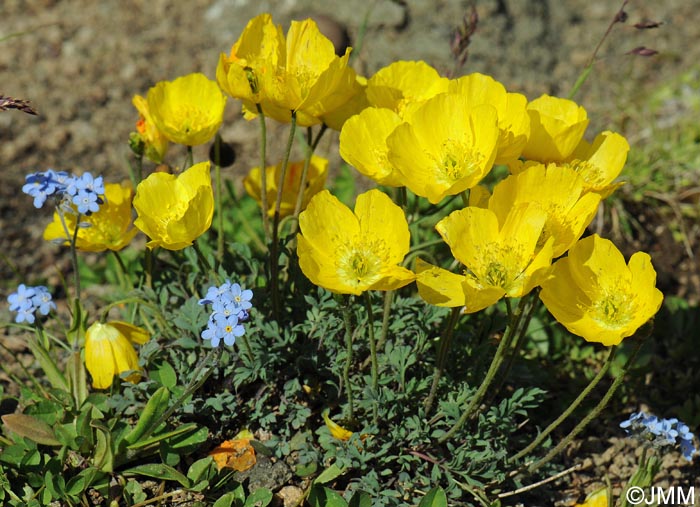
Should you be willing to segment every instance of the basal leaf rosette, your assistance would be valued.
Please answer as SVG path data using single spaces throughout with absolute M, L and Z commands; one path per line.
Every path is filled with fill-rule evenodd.
M 172 142 L 190 146 L 201 145 L 211 140 L 222 124 L 226 99 L 216 82 L 209 79 L 201 73 L 193 73 L 176 79 L 172 81 L 163 81 L 158 83 L 148 91 L 147 98 L 148 109 L 152 119 L 159 131 Z
M 524 95 L 516 93 L 509 93 L 503 85 L 491 77 L 480 73 L 472 73 L 449 82 L 448 92 L 465 96 L 471 106 L 490 104 L 497 110 L 499 132 L 498 149 L 494 164 L 507 164 L 517 159 L 521 154 L 526 144 L 530 134 L 530 120 L 527 110 L 527 100 Z
M 136 227 L 147 235 L 151 240 L 146 244 L 150 248 L 160 247 L 170 250 L 179 250 L 191 245 L 195 239 L 208 230 L 212 222 L 214 207 L 214 198 L 209 169 L 209 162 L 200 162 L 177 176 L 162 172 L 152 173 L 138 185 L 133 204 L 138 216 L 134 223 Z
M 294 212 L 300 188 L 301 178 L 305 161 L 296 161 L 288 165 L 283 188 L 280 209 L 280 217 L 285 217 L 290 215 Z M 307 177 L 307 184 L 304 192 L 301 210 L 305 209 L 312 197 L 324 188 L 328 171 L 328 160 L 314 154 L 310 161 Z M 274 217 L 275 204 L 282 167 L 281 163 L 274 166 L 268 166 L 266 170 L 268 213 L 270 217 Z M 261 172 L 259 167 L 254 167 L 244 179 L 244 185 L 246 192 L 260 204 L 262 204 L 261 195 L 262 191 Z
M 463 306 L 465 313 L 473 313 L 492 305 L 503 297 L 520 297 L 528 293 L 546 277 L 551 264 L 553 239 L 548 239 L 542 247 L 537 246 L 547 218 L 546 213 L 535 203 L 515 205 L 502 226 L 494 212 L 488 209 L 469 207 L 452 213 L 437 224 L 436 228 L 450 248 L 453 255 L 464 267 L 463 274 L 456 274 L 420 260 L 416 263 L 417 281 L 420 296 L 428 303 L 438 306 L 456 307 Z
M 107 250 L 118 251 L 127 246 L 138 232 L 132 225 L 132 202 L 133 190 L 129 184 L 106 183 L 104 187 L 104 202 L 100 207 L 98 211 L 89 215 L 81 215 L 76 240 L 76 248 L 83 251 L 100 252 Z M 63 217 L 65 228 L 60 216 L 56 211 L 53 217 L 53 221 L 46 226 L 43 235 L 45 240 L 69 245 L 75 232 L 77 215 L 69 213 L 64 213 Z M 67 237 L 66 228 L 69 236 Z
M 408 116 L 418 106 L 430 98 L 448 91 L 449 79 L 440 76 L 434 68 L 422 61 L 398 61 L 392 63 L 376 72 L 368 81 L 367 88 L 367 98 L 371 106 L 390 109 L 397 113 L 402 118 Z
M 522 152 L 523 158 L 544 163 L 564 161 L 569 157 L 582 139 L 589 122 L 585 109 L 573 101 L 547 95 L 543 95 L 527 104 L 527 109 L 530 119 L 530 137 Z
M 573 334 L 583 337 L 586 341 L 601 343 L 606 346 L 617 345 L 625 338 L 634 334 L 637 330 L 657 313 L 663 301 L 663 295 L 655 286 L 656 274 L 648 254 L 641 252 L 634 253 L 626 265 L 624 257 L 611 241 L 594 235 L 581 240 L 570 249 L 567 257 L 559 260 L 552 267 L 551 276 L 543 283 L 540 297 L 551 314 Z
M 388 152 L 387 139 L 402 122 L 401 118 L 395 111 L 386 108 L 368 107 L 358 114 L 348 119 L 341 130 L 339 151 L 342 158 L 361 173 L 379 184 L 395 187 L 404 185 L 400 176 L 388 159 Z
M 387 139 L 389 161 L 399 174 L 402 182 L 415 194 L 427 198 L 433 204 L 440 202 L 445 196 L 458 194 L 477 185 L 491 169 L 494 163 L 499 135 L 498 120 L 495 108 L 489 105 L 470 106 L 466 98 L 456 94 L 441 94 L 428 100 L 411 115 L 410 121 L 399 125 Z
M 551 164 L 547 165 L 537 164 L 516 175 L 511 175 L 496 185 L 492 195 L 488 201 L 488 207 L 499 217 L 499 223 L 504 223 L 511 211 L 512 207 L 524 203 L 533 202 L 538 204 L 545 212 L 547 216 L 544 228 L 539 241 L 540 245 L 544 244 L 551 236 L 554 240 L 552 253 L 555 258 L 564 254 L 581 236 L 594 217 L 601 200 L 600 194 L 586 193 L 585 181 L 572 169 Z
M 313 197 L 307 208 L 299 217 L 300 233 L 297 237 L 297 251 L 302 272 L 315 284 L 335 293 L 359 295 L 368 290 L 393 290 L 406 285 L 415 279 L 414 273 L 398 265 L 409 251 L 410 241 L 408 226 L 403 211 L 387 196 L 378 190 L 371 190 L 359 195 L 353 212 L 325 189 Z
M 145 344 L 150 338 L 149 333 L 143 328 L 119 321 L 112 321 L 104 323 L 96 322 L 87 329 L 85 337 L 85 361 L 86 367 L 93 379 L 93 386 L 97 389 L 106 389 L 111 386 L 115 376 L 125 372 L 134 371 L 125 379 L 136 384 L 140 379 L 138 360 L 133 344 Z

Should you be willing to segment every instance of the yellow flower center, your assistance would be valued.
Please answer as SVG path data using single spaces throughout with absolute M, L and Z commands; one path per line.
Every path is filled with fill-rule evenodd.
M 575 159 L 563 165 L 576 171 L 584 180 L 589 187 L 595 187 L 604 182 L 604 176 L 600 168 L 592 164 L 588 161 Z
M 469 147 L 462 142 L 451 139 L 447 139 L 442 145 L 439 157 L 435 162 L 436 166 L 436 173 L 441 182 L 450 185 L 471 175 L 479 169 L 482 161 L 482 155 Z
M 381 278 L 382 254 L 386 249 L 383 244 L 366 244 L 359 239 L 345 246 L 339 257 L 338 266 L 338 271 L 342 280 L 349 285 L 356 287 L 362 286 L 366 287 L 370 286 Z
M 172 120 L 170 121 L 172 128 L 187 133 L 198 130 L 211 123 L 211 120 L 205 111 L 192 104 L 179 104 L 172 112 Z
M 602 295 L 597 298 L 592 310 L 592 318 L 604 328 L 613 329 L 619 329 L 623 328 L 631 321 L 635 306 L 635 300 L 627 293 L 623 289 L 620 284 L 616 284 L 614 287 L 604 290 Z

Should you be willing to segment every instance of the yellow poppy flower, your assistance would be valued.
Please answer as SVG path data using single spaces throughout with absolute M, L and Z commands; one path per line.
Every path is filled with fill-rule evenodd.
M 464 275 L 458 275 L 419 260 L 416 264 L 417 282 L 420 296 L 430 304 L 451 307 L 464 306 L 464 313 L 473 313 L 494 304 L 503 297 L 520 297 L 528 293 L 545 278 L 551 264 L 553 239 L 549 239 L 540 249 L 538 242 L 546 220 L 546 213 L 535 203 L 515 205 L 502 226 L 493 212 L 487 209 L 469 207 L 452 213 L 437 224 L 436 228 L 446 243 L 450 246 L 453 256 L 465 266 Z
M 342 158 L 361 173 L 380 184 L 394 187 L 403 186 L 400 174 L 394 168 L 388 159 L 388 147 L 386 141 L 388 137 L 402 121 L 399 115 L 391 109 L 370 107 L 346 121 L 340 134 L 340 144 L 339 151 Z
M 604 199 L 623 183 L 612 184 L 614 180 L 619 176 L 625 164 L 630 147 L 627 141 L 622 135 L 608 131 L 599 134 L 591 145 L 583 139 L 564 164 L 576 170 L 586 183 L 586 190 L 599 193 Z
M 115 183 L 106 183 L 105 187 L 104 202 L 95 214 L 81 216 L 80 223 L 89 225 L 79 227 L 76 242 L 76 248 L 83 251 L 98 252 L 108 250 L 119 251 L 129 244 L 138 231 L 132 227 L 132 218 L 131 205 L 133 192 L 129 184 L 122 185 Z M 59 215 L 56 211 L 53 217 L 53 221 L 46 226 L 43 235 L 45 240 L 54 242 L 58 241 L 65 245 L 69 245 L 75 231 L 76 223 L 76 216 L 68 213 L 64 214 L 65 223 L 71 238 L 66 238 L 66 232 Z
M 581 240 L 570 249 L 567 257 L 559 260 L 552 267 L 551 276 L 543 283 L 540 297 L 551 314 L 573 334 L 583 337 L 586 341 L 602 343 L 607 346 L 619 344 L 624 338 L 632 335 L 659 311 L 664 296 L 655 286 L 656 274 L 648 254 L 641 252 L 634 253 L 627 264 L 623 256 L 611 241 L 594 235 Z
M 300 266 L 304 274 L 315 284 L 336 293 L 359 295 L 366 290 L 392 290 L 407 285 L 416 277 L 410 270 L 398 266 L 409 250 L 410 237 L 407 223 L 402 210 L 387 196 L 375 188 L 357 197 L 354 213 L 326 190 L 313 197 L 307 208 L 299 217 L 300 233 L 297 237 L 297 250 Z
M 543 95 L 528 104 L 527 108 L 530 119 L 530 137 L 522 152 L 523 158 L 545 163 L 550 162 L 562 162 L 570 156 L 581 140 L 589 122 L 585 109 L 571 100 Z
M 491 169 L 494 163 L 499 135 L 496 110 L 490 105 L 469 106 L 465 97 L 454 94 L 441 94 L 428 100 L 411 115 L 410 121 L 397 126 L 387 140 L 389 151 L 388 160 L 398 172 L 405 185 L 415 194 L 428 198 L 434 205 L 448 195 L 455 195 L 478 184 Z
M 151 239 L 147 244 L 148 248 L 162 247 L 169 250 L 179 250 L 191 245 L 194 240 L 210 228 L 213 216 L 214 200 L 208 162 L 200 162 L 177 176 L 162 172 L 152 173 L 138 185 L 133 203 L 138 216 L 134 223 L 136 227 L 147 235 Z
M 330 128 L 337 131 L 341 131 L 346 121 L 350 118 L 362 112 L 366 108 L 370 106 L 366 95 L 367 79 L 362 76 L 356 75 L 354 84 L 352 88 L 353 92 L 349 99 L 338 108 L 331 110 L 323 111 L 320 115 L 321 121 Z
M 139 113 L 139 119 L 136 125 L 138 135 L 143 142 L 145 147 L 144 155 L 153 162 L 158 164 L 162 163 L 169 144 L 168 140 L 156 126 L 151 116 L 146 99 L 139 95 L 135 95 L 132 99 L 132 103 Z
M 280 212 L 281 218 L 290 215 L 294 212 L 300 185 L 304 161 L 299 161 L 288 164 L 283 188 Z M 324 188 L 328 170 L 328 160 L 313 154 L 307 174 L 307 182 L 302 203 L 302 210 L 306 208 L 310 199 Z M 267 166 L 266 171 L 268 213 L 270 217 L 274 216 L 275 203 L 281 172 L 281 164 L 273 166 Z M 259 167 L 254 167 L 244 179 L 244 187 L 249 195 L 261 205 L 261 176 Z
M 242 98 L 247 119 L 257 115 L 257 105 L 260 105 L 265 115 L 281 122 L 290 123 L 292 111 L 296 112 L 297 122 L 300 126 L 309 126 L 321 123 L 323 117 L 341 108 L 358 94 L 355 71 L 348 65 L 350 47 L 342 57 L 337 56 L 332 42 L 322 34 L 313 20 L 293 21 L 285 39 L 279 27 L 275 27 L 269 14 L 263 14 L 251 21 L 239 39 L 232 48 L 230 56 L 221 55 L 217 72 L 217 80 L 225 91 L 233 96 Z
M 222 124 L 226 98 L 217 84 L 200 73 L 193 73 L 176 79 L 170 82 L 164 81 L 158 83 L 147 92 L 147 105 L 152 119 L 159 131 L 170 141 L 189 146 L 204 144 L 212 139 Z
M 253 115 L 257 114 L 257 104 L 264 104 L 263 108 L 266 115 L 276 118 L 290 114 L 287 109 L 275 104 L 268 99 L 268 95 L 271 91 L 275 80 L 282 79 L 286 51 L 284 34 L 281 27 L 273 23 L 271 15 L 264 12 L 249 21 L 238 40 L 233 44 L 229 56 L 221 53 L 216 72 L 217 81 L 222 90 L 227 94 L 242 101 L 245 109 Z
M 527 100 L 524 95 L 516 93 L 508 93 L 503 85 L 489 76 L 478 73 L 475 73 L 450 81 L 448 91 L 465 96 L 470 106 L 489 104 L 497 109 L 499 133 L 498 148 L 495 164 L 506 164 L 515 160 L 520 156 L 530 134 L 530 119 L 526 108 Z
M 87 329 L 85 340 L 85 359 L 86 367 L 93 379 L 93 387 L 97 389 L 108 389 L 112 384 L 114 377 L 122 373 L 139 369 L 137 355 L 133 344 L 145 344 L 151 337 L 145 329 L 120 321 L 112 321 L 105 323 L 96 322 Z M 141 375 L 135 371 L 126 378 L 129 382 L 136 383 L 140 380 Z
M 436 70 L 423 61 L 397 61 L 379 70 L 368 80 L 367 91 L 367 98 L 371 106 L 391 109 L 404 119 L 413 110 L 428 99 L 442 93 L 447 92 L 449 80 L 440 76 Z
M 599 194 L 585 192 L 585 182 L 575 171 L 567 167 L 560 167 L 554 164 L 537 164 L 518 174 L 510 176 L 496 185 L 492 195 L 488 202 L 488 208 L 494 211 L 500 223 L 504 222 L 512 207 L 521 203 L 535 202 L 546 212 L 547 218 L 539 244 L 543 244 L 549 237 L 554 237 L 553 254 L 555 258 L 564 254 L 581 236 L 594 217 L 601 199 Z

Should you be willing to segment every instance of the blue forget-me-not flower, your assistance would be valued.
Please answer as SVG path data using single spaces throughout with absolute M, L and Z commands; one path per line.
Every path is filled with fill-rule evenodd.
M 35 316 L 36 312 L 44 316 L 48 315 L 51 310 L 55 310 L 56 306 L 52 299 L 51 294 L 45 286 L 30 287 L 20 284 L 15 292 L 8 296 L 9 310 L 16 313 L 15 322 L 20 323 L 25 322 L 32 325 L 35 321 Z
M 249 311 L 252 307 L 251 301 L 253 294 L 252 290 L 243 290 L 238 283 L 232 283 L 227 279 L 222 285 L 209 288 L 204 298 L 199 300 L 199 305 L 212 305 L 212 310 L 208 322 L 207 328 L 201 333 L 201 337 L 206 340 L 210 340 L 212 347 L 218 347 L 222 339 L 226 345 L 231 346 L 235 343 L 235 338 L 245 335 L 245 329 L 242 324 L 249 319 Z
M 693 441 L 694 437 L 688 426 L 676 418 L 666 419 L 660 419 L 653 415 L 641 412 L 634 413 L 626 420 L 620 423 L 620 427 L 624 429 L 629 435 L 633 435 L 637 438 L 657 449 L 679 445 L 681 451 L 685 459 L 692 460 L 694 455 L 699 453 Z

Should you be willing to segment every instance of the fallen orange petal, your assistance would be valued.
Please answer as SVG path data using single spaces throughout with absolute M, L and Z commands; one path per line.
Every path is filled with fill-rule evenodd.
M 217 447 L 208 453 L 212 456 L 219 470 L 225 467 L 232 468 L 237 471 L 242 472 L 252 468 L 256 463 L 256 457 L 254 448 L 250 444 L 250 439 L 244 438 L 224 441 Z

